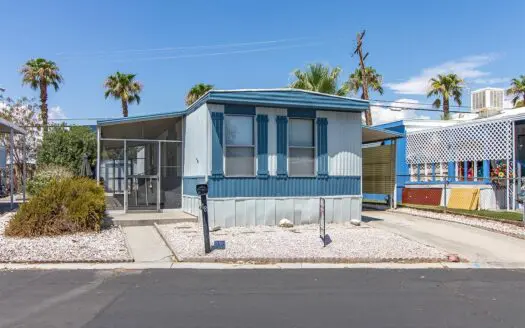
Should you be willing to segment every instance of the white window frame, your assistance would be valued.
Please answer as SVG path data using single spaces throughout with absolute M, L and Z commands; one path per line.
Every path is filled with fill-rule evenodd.
M 257 141 L 257 126 L 256 121 L 254 115 L 244 114 L 246 115 L 240 114 L 224 114 L 223 139 L 223 167 L 225 177 L 256 177 L 257 175 Z M 253 138 L 253 145 L 227 145 L 226 140 L 226 116 L 244 117 L 248 117 L 252 119 L 252 124 L 253 130 L 252 128 Z M 236 148 L 244 148 L 253 147 L 254 153 L 253 159 L 254 163 L 253 168 L 254 166 L 254 171 L 253 175 L 237 174 L 227 174 L 227 170 L 226 163 L 227 165 L 226 156 L 227 147 Z
M 317 164 L 317 129 L 316 118 L 312 118 L 308 117 L 304 118 L 298 117 L 288 117 L 287 140 L 287 171 L 289 177 L 316 177 L 318 169 Z M 292 175 L 290 169 L 290 148 L 303 149 L 314 149 L 314 170 L 313 175 Z M 313 125 L 313 138 L 314 144 L 312 147 L 298 146 L 290 146 L 290 120 L 308 120 L 312 121 Z

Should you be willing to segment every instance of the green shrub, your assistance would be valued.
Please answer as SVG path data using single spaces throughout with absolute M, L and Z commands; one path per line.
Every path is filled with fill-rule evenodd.
M 70 169 L 66 167 L 55 165 L 44 165 L 46 166 L 39 167 L 35 174 L 33 178 L 27 182 L 27 192 L 32 196 L 36 195 L 48 184 L 52 181 L 67 178 L 72 178 L 74 175 Z
M 4 231 L 7 236 L 30 237 L 49 235 L 56 235 L 80 232 L 91 232 L 100 230 L 105 210 L 105 196 L 103 188 L 93 180 L 86 178 L 67 178 L 59 180 L 53 180 L 48 184 L 35 196 L 21 206 Z

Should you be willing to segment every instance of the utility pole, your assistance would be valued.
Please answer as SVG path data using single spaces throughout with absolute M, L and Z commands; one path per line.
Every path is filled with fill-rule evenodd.
M 368 54 L 363 55 L 362 45 L 364 36 L 366 31 L 364 29 L 363 32 L 357 34 L 357 44 L 354 53 L 359 56 L 360 65 L 362 77 L 363 99 L 369 100 L 368 89 L 368 84 L 365 66 L 365 59 L 367 58 Z M 372 118 L 370 109 L 365 110 L 365 119 L 367 127 L 372 125 Z

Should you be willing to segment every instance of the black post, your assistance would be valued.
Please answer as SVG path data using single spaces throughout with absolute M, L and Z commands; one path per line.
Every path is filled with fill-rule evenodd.
M 204 244 L 205 252 L 206 254 L 211 252 L 210 240 L 209 229 L 208 217 L 207 202 L 207 195 L 208 189 L 207 184 L 200 184 L 196 186 L 197 195 L 200 195 L 201 199 L 202 220 L 203 228 Z

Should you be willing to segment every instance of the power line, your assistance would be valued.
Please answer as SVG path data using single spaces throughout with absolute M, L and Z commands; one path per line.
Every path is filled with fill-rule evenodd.
M 427 103 L 419 103 L 407 102 L 392 100 L 379 100 L 375 99 L 373 100 L 369 100 L 372 102 L 380 102 L 404 104 L 424 105 L 433 106 L 433 104 Z M 449 105 L 449 107 L 458 108 L 471 108 L 471 106 L 463 105 Z

